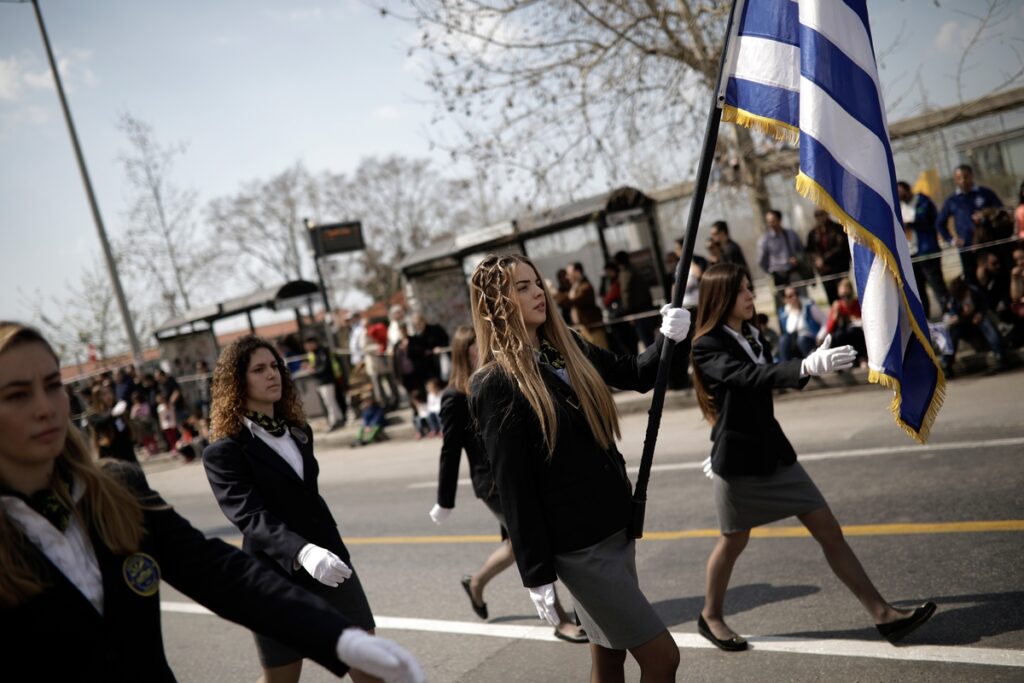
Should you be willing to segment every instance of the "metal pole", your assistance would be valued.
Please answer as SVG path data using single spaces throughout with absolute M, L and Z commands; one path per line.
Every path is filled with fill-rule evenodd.
M 691 263 L 708 181 L 717 141 L 722 104 L 719 100 L 719 89 L 727 57 L 730 36 L 737 2 L 733 0 L 723 43 L 717 83 L 712 93 L 712 100 L 705 133 L 703 149 L 698 168 L 696 185 L 693 193 L 681 257 L 676 269 L 672 305 L 675 309 L 681 306 L 686 281 Z M 649 477 L 662 414 L 664 401 L 675 343 L 666 338 L 663 343 L 645 438 L 640 468 L 633 496 L 633 507 L 630 531 L 631 538 L 642 538 Z
M 141 368 L 143 361 L 141 347 L 135 332 L 130 311 L 128 307 L 111 248 L 107 236 L 71 115 L 43 19 L 38 0 L 31 0 L 42 36 L 46 52 L 56 85 L 57 91 L 66 123 L 72 142 L 77 162 L 102 247 L 108 271 L 121 314 L 131 348 L 134 363 Z

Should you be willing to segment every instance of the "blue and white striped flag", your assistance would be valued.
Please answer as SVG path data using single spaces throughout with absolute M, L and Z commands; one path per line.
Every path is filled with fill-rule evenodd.
M 796 178 L 796 190 L 838 219 L 850 237 L 855 277 L 860 299 L 871 381 L 894 389 L 892 410 L 899 426 L 923 444 L 943 401 L 945 380 L 928 335 L 928 324 L 915 283 L 896 192 L 896 179 L 865 0 L 737 0 L 736 16 L 729 42 L 719 101 L 724 101 L 723 118 L 800 144 L 800 170 Z

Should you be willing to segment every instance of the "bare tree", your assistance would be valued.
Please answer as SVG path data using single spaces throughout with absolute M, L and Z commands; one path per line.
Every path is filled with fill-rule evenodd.
M 474 224 L 479 215 L 479 208 L 486 205 L 471 181 L 444 179 L 428 161 L 394 156 L 364 159 L 351 177 L 340 174 L 325 174 L 321 181 L 324 211 L 340 220 L 362 220 L 366 249 L 350 260 L 349 276 L 355 288 L 378 300 L 385 300 L 401 288 L 399 264 L 406 256 L 461 227 Z
M 130 205 L 127 215 L 129 226 L 121 241 L 120 251 L 130 274 L 147 289 L 156 291 L 160 299 L 155 305 L 165 307 L 167 315 L 174 316 L 192 307 L 195 292 L 214 279 L 213 267 L 219 256 L 218 250 L 203 233 L 203 227 L 194 219 L 198 196 L 194 190 L 179 188 L 171 179 L 175 160 L 186 151 L 183 144 L 160 145 L 150 125 L 128 114 L 123 114 L 118 126 L 127 138 L 131 150 L 120 157 L 131 192 Z
M 39 321 L 41 327 L 65 361 L 85 359 L 87 346 L 92 345 L 100 358 L 127 351 L 129 346 L 120 318 L 115 296 L 111 288 L 105 263 L 96 256 L 80 273 L 77 282 L 68 282 L 64 289 L 66 295 L 46 301 L 38 291 L 33 297 L 22 295 L 33 319 Z M 143 340 L 150 336 L 155 325 L 152 310 L 147 311 L 129 296 L 129 304 L 138 339 Z M 46 310 L 59 312 L 59 317 L 51 318 Z M 115 261 L 121 261 L 121 256 L 115 252 Z
M 237 264 L 252 283 L 265 285 L 269 275 L 282 280 L 302 279 L 312 268 L 303 267 L 311 258 L 308 249 L 303 218 L 319 214 L 319 192 L 313 178 L 300 162 L 267 180 L 255 180 L 245 183 L 237 194 L 212 200 L 206 214 L 220 236 L 224 247 L 242 256 L 242 261 Z
M 429 85 L 440 100 L 441 115 L 456 121 L 462 134 L 456 140 L 439 142 L 483 167 L 504 169 L 510 178 L 527 179 L 539 194 L 554 181 L 574 180 L 578 187 L 656 178 L 651 168 L 660 169 L 662 183 L 692 172 L 711 90 L 715 85 L 729 4 L 713 0 L 621 0 L 613 2 L 506 0 L 383 0 L 382 12 L 415 22 L 419 29 L 419 45 L 411 51 L 427 55 L 430 63 Z M 749 188 L 755 215 L 760 220 L 769 201 L 758 156 L 779 144 L 736 126 L 719 144 L 732 146 L 740 181 Z

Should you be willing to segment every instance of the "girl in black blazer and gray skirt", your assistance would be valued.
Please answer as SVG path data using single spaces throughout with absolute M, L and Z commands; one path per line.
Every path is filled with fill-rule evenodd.
M 637 660 L 645 682 L 673 681 L 680 654 L 666 628 L 640 590 L 636 574 L 634 541 L 626 535 L 631 513 L 631 489 L 624 461 L 614 445 L 619 433 L 617 414 L 608 386 L 644 391 L 654 385 L 660 342 L 638 356 L 618 356 L 579 339 L 567 328 L 534 265 L 522 255 L 489 256 L 482 261 L 471 278 L 471 301 L 481 366 L 471 382 L 470 409 L 476 420 L 495 479 L 519 571 L 541 617 L 555 625 L 554 581 L 560 579 L 573 596 L 578 615 L 591 640 L 592 682 L 621 681 L 627 649 Z M 690 318 L 684 309 L 673 309 L 663 322 L 662 331 L 675 340 L 684 339 Z
M 370 607 L 332 515 L 317 486 L 318 465 L 313 453 L 313 432 L 305 421 L 294 383 L 275 347 L 264 339 L 248 335 L 230 344 L 220 355 L 214 373 L 212 389 L 211 428 L 216 441 L 206 448 L 202 457 L 209 482 L 223 513 L 243 533 L 243 549 L 281 576 L 328 601 L 359 626 L 372 634 L 375 624 Z M 254 633 L 266 683 L 298 681 L 301 672 L 302 654 L 277 640 L 260 633 Z M 351 676 L 357 681 L 375 680 L 354 669 Z
M 718 264 L 705 272 L 700 283 L 700 301 L 692 351 L 696 394 L 704 416 L 712 425 L 712 454 L 705 464 L 705 473 L 713 479 L 721 536 L 708 561 L 705 604 L 697 624 L 699 632 L 719 648 L 730 651 L 747 649 L 747 642 L 724 623 L 724 599 L 733 566 L 748 542 L 751 528 L 796 515 L 822 548 L 830 567 L 864 605 L 882 635 L 894 643 L 928 620 L 936 606 L 930 602 L 912 611 L 894 608 L 882 598 L 844 538 L 839 525 L 816 486 L 797 461 L 795 452 L 774 416 L 772 392 L 777 388 L 801 389 L 811 377 L 851 367 L 857 356 L 852 346 L 830 349 L 830 338 L 805 359 L 773 363 L 770 348 L 753 323 L 754 299 L 748 272 L 736 264 Z

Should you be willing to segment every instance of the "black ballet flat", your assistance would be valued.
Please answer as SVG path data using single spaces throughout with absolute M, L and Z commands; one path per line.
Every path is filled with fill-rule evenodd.
M 488 620 L 488 611 L 486 603 L 477 604 L 473 597 L 470 585 L 472 576 L 468 575 L 464 575 L 460 583 L 463 587 L 470 600 L 472 609 L 478 617 L 484 620 Z
M 585 643 L 589 642 L 589 638 L 585 630 L 581 629 L 578 635 L 574 636 L 562 633 L 556 627 L 554 631 L 554 636 L 557 638 L 570 643 Z
M 721 650 L 730 652 L 743 651 L 748 648 L 748 643 L 746 639 L 738 635 L 728 639 L 719 639 L 712 633 L 702 615 L 700 615 L 697 624 L 699 634 L 704 637 Z
M 934 613 L 936 609 L 935 603 L 929 601 L 915 609 L 911 616 L 889 623 L 876 625 L 877 630 L 885 639 L 894 644 L 908 635 L 925 623 Z

